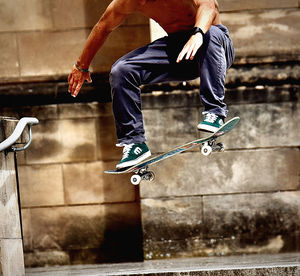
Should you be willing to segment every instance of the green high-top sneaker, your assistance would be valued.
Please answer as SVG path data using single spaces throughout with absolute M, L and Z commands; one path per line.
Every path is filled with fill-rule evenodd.
M 221 117 L 215 114 L 207 112 L 206 112 L 201 113 L 205 115 L 205 116 L 203 121 L 198 124 L 197 128 L 201 131 L 211 132 L 213 133 L 217 131 L 224 123 L 224 119 Z
M 123 156 L 120 162 L 117 164 L 116 169 L 120 169 L 132 166 L 137 164 L 149 157 L 151 156 L 151 152 L 150 151 L 145 143 L 139 143 L 141 144 L 136 144 L 124 145 L 123 152 Z

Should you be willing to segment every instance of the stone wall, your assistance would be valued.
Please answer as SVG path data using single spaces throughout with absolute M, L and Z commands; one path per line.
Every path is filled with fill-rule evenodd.
M 298 0 L 271 1 L 273 0 L 257 1 L 219 0 L 222 23 L 227 26 L 229 30 L 234 43 L 237 58 L 234 64 L 243 64 L 255 61 L 259 63 L 266 62 L 295 59 L 299 60 L 300 44 L 300 31 L 298 27 L 300 13 Z M 157 38 L 165 34 L 163 30 L 156 24 L 152 24 L 152 29 L 151 38 Z
M 299 208 L 300 161 L 299 148 L 300 144 L 299 113 L 299 87 L 296 100 L 277 101 L 282 93 L 291 93 L 283 88 L 279 93 L 271 88 L 266 88 L 259 103 L 249 100 L 245 103 L 241 96 L 237 99 L 227 92 L 227 100 L 229 107 L 229 117 L 240 116 L 242 121 L 234 130 L 220 139 L 226 146 L 226 153 L 215 153 L 208 157 L 201 156 L 200 149 L 187 152 L 152 166 L 156 174 L 156 180 L 152 183 L 143 183 L 140 186 L 143 232 L 144 236 L 144 259 L 256 253 L 279 253 L 299 250 L 300 239 Z M 161 94 L 144 96 L 145 118 L 150 148 L 158 154 L 200 136 L 195 128 L 201 117 L 197 104 L 198 92 L 195 88 L 187 93 L 182 91 L 171 92 L 168 98 Z M 272 91 L 272 100 L 266 96 L 268 89 Z M 247 92 L 249 96 L 255 92 Z
M 85 85 L 79 97 L 74 99 L 67 94 L 66 78 L 91 28 L 110 1 L 79 0 L 19 1 L 1 1 L 0 34 L 0 80 L 0 115 L 17 117 L 36 116 L 40 122 L 33 130 L 33 143 L 27 151 L 18 155 L 24 230 L 25 262 L 27 266 L 143 260 L 152 258 L 270 252 L 299 251 L 299 125 L 299 72 L 300 34 L 296 24 L 299 20 L 299 2 L 294 0 L 278 1 L 219 1 L 224 23 L 228 26 L 234 41 L 237 56 L 233 68 L 229 70 L 227 80 L 227 100 L 230 112 L 229 117 L 238 116 L 242 118 L 240 125 L 223 139 L 227 147 L 227 152 L 206 157 L 201 156 L 198 149 L 167 160 L 153 168 L 157 174 L 155 182 L 133 187 L 129 182 L 129 176 L 105 176 L 102 170 L 114 167 L 122 152 L 114 147 L 116 140 L 107 77 L 110 66 L 121 54 L 150 41 L 148 20 L 135 14 L 112 34 L 93 62 L 93 84 Z M 161 84 L 144 87 L 143 108 L 149 146 L 153 153 L 159 153 L 198 137 L 195 127 L 202 113 L 198 95 L 199 79 L 191 82 L 175 84 Z
M 12 275 L 25 276 L 23 251 L 20 220 L 17 187 L 15 167 L 14 157 L 14 153 L 2 151 L 0 154 L 0 276 L 8 276 Z M 12 133 L 17 123 L 16 119 L 0 116 L 0 140 L 1 142 L 8 138 Z M 22 144 L 22 138 L 25 138 L 25 133 L 17 142 Z
M 226 99 L 229 106 L 229 117 L 240 116 L 242 121 L 232 132 L 221 139 L 226 144 L 226 153 L 203 157 L 198 149 L 180 155 L 153 166 L 156 173 L 155 183 L 142 183 L 140 187 L 142 216 L 144 258 L 148 259 L 201 256 L 299 251 L 300 228 L 299 219 L 300 158 L 299 151 L 300 140 L 299 117 L 299 53 L 300 37 L 298 25 L 300 13 L 298 1 L 219 1 L 222 12 L 222 20 L 229 29 L 236 49 L 236 59 L 232 68 L 228 71 Z M 145 121 L 151 149 L 159 153 L 200 136 L 195 127 L 201 118 L 202 109 L 199 102 L 197 85 L 199 80 L 182 84 L 158 85 L 144 88 L 153 93 L 143 97 Z
M 132 15 L 111 35 L 95 58 L 91 67 L 91 71 L 104 73 L 106 79 L 95 77 L 93 86 L 89 86 L 78 99 L 74 100 L 67 93 L 66 77 L 76 60 L 91 29 L 111 1 L 79 0 L 68 0 L 32 1 L 19 0 L 13 1 L 0 1 L 1 8 L 0 25 L 0 78 L 1 84 L 0 115 L 20 118 L 30 114 L 40 119 L 40 124 L 33 129 L 33 142 L 28 152 L 18 154 L 23 216 L 25 254 L 26 266 L 37 266 L 61 264 L 142 260 L 142 242 L 138 190 L 130 185 L 127 177 L 107 177 L 102 170 L 114 167 L 114 162 L 122 153 L 113 146 L 116 142 L 113 120 L 109 103 L 97 104 L 95 100 L 108 102 L 109 98 L 106 74 L 114 61 L 125 53 L 150 41 L 150 32 L 147 19 L 140 15 Z M 71 100 L 71 104 L 61 104 Z
M 49 79 L 60 77 L 69 73 L 72 66 L 81 52 L 83 45 L 91 29 L 111 1 L 107 0 L 98 1 L 96 0 L 78 0 L 74 1 L 70 0 L 49 0 L 45 1 L 33 0 L 27 1 L 23 0 L 9 1 L 1 0 L 0 35 L 0 78 L 1 82 L 40 80 L 45 78 Z M 150 36 L 147 19 L 138 15 L 133 15 L 126 20 L 123 25 L 114 32 L 97 55 L 91 69 L 98 72 L 105 72 L 109 70 L 112 62 L 123 54 L 136 47 L 149 41 Z
M 30 266 L 37 266 L 61 264 L 89 263 L 142 260 L 142 240 L 140 218 L 140 210 L 138 200 L 138 191 L 129 181 L 129 176 L 118 177 L 104 174 L 104 170 L 114 167 L 115 161 L 122 154 L 114 145 L 116 141 L 113 120 L 109 104 L 90 103 L 88 104 L 67 104 L 26 107 L 17 109 L 7 108 L 5 113 L 16 117 L 31 116 L 37 116 L 40 122 L 33 130 L 33 140 L 29 149 L 19 155 L 19 173 L 21 194 L 24 235 L 25 265 Z

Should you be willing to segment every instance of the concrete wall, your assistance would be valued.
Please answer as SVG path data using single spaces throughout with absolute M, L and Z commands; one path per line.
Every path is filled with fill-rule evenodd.
M 33 143 L 25 153 L 19 154 L 19 163 L 24 230 L 25 262 L 27 266 L 35 266 L 132 260 L 146 258 L 294 251 L 299 250 L 299 127 L 297 123 L 299 119 L 299 29 L 295 23 L 299 22 L 299 1 L 220 1 L 223 21 L 228 26 L 235 44 L 237 59 L 227 78 L 227 101 L 230 105 L 230 117 L 238 115 L 242 118 L 239 128 L 224 138 L 229 152 L 205 158 L 196 150 L 165 161 L 161 166 L 156 166 L 157 177 L 154 183 L 143 183 L 138 189 L 129 184 L 129 176 L 108 176 L 103 174 L 104 169 L 114 167 L 122 152 L 114 147 L 116 140 L 107 81 L 107 74 L 112 63 L 124 53 L 150 40 L 148 20 L 135 14 L 113 33 L 92 64 L 94 84 L 85 86 L 79 98 L 73 99 L 67 93 L 66 76 L 80 52 L 87 35 L 109 1 L 76 0 L 19 1 L 1 1 L 0 34 L 0 80 L 0 115 L 17 117 L 34 116 L 41 121 L 33 130 Z M 195 128 L 200 117 L 197 81 L 181 84 L 167 84 L 142 88 L 144 92 L 157 92 L 143 95 L 144 116 L 149 144 L 153 153 L 161 152 L 199 136 Z

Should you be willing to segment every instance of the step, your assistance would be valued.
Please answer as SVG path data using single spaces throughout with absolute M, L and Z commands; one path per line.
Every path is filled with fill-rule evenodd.
M 145 275 L 149 276 L 156 275 L 161 275 L 165 276 L 170 275 L 177 275 L 221 276 L 247 276 L 261 275 L 283 276 L 300 276 L 300 253 L 292 253 L 290 254 L 262 255 L 232 256 L 224 257 L 210 257 L 182 259 L 155 260 L 133 263 L 104 264 L 94 265 L 80 265 L 42 268 L 30 268 L 26 269 L 26 276 L 60 276 L 67 275 L 78 276 L 80 275 L 85 276 L 134 275 Z

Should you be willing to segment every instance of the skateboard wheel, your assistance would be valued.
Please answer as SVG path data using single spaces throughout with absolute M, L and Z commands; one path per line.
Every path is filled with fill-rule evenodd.
M 210 155 L 212 151 L 212 147 L 207 145 L 204 145 L 201 150 L 201 153 L 205 156 L 206 156 Z
M 136 174 L 132 176 L 131 179 L 131 183 L 134 185 L 139 185 L 141 181 L 141 176 Z

